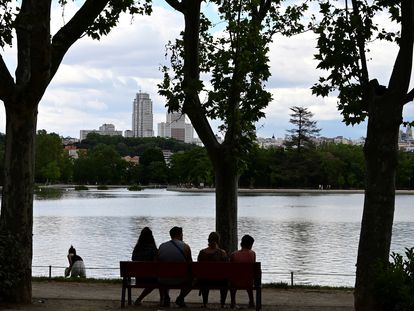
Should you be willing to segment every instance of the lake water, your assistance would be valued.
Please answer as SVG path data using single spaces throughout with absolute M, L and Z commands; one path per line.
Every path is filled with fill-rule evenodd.
M 67 250 L 72 243 L 80 256 L 84 258 L 88 276 L 100 278 L 119 277 L 119 260 L 129 260 L 140 231 L 145 225 L 152 228 L 157 245 L 169 239 L 169 229 L 175 225 L 183 227 L 185 241 L 191 246 L 193 259 L 196 260 L 199 250 L 207 246 L 207 236 L 215 227 L 215 193 L 184 193 L 157 189 L 132 192 L 125 189 L 111 189 L 113 190 L 65 191 L 55 198 L 36 196 L 34 203 L 33 275 L 49 275 L 46 266 L 52 265 L 52 276 L 61 276 L 67 263 Z M 244 234 L 250 234 L 255 238 L 254 249 L 257 254 L 257 260 L 262 262 L 263 282 L 289 282 L 293 271 L 295 284 L 312 284 L 342 286 L 353 286 L 363 200 L 363 194 L 322 194 L 255 194 L 239 196 L 239 238 Z M 397 195 L 392 247 L 392 251 L 403 252 L 405 247 L 414 247 L 414 204 L 410 195 Z

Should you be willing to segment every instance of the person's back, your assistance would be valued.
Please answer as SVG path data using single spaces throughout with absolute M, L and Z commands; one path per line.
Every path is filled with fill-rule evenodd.
M 230 262 L 256 262 L 256 253 L 251 249 L 255 240 L 249 235 L 244 235 L 241 240 L 241 249 L 232 253 L 230 257 Z M 254 308 L 253 289 L 246 289 L 249 297 L 249 308 Z M 236 307 L 235 297 L 236 293 L 236 290 L 231 290 L 231 307 L 234 308 Z M 252 288 L 253 286 L 253 279 L 252 281 Z
M 184 242 L 177 239 L 173 239 L 171 240 L 163 243 L 159 246 L 158 255 L 158 260 L 160 261 L 171 262 L 175 262 L 190 261 L 188 257 L 188 255 L 186 255 L 186 245 Z
M 187 244 L 183 242 L 183 235 L 182 228 L 174 226 L 170 231 L 171 240 L 163 243 L 159 246 L 158 253 L 158 260 L 165 262 L 192 262 L 191 249 Z M 191 287 L 189 284 L 191 281 L 188 275 L 182 278 L 178 278 L 160 279 L 161 283 L 173 285 L 181 284 L 182 286 L 180 293 L 175 302 L 178 306 L 182 307 L 186 306 L 184 299 L 187 294 L 191 291 Z M 165 307 L 169 306 L 170 302 L 169 292 L 167 288 L 167 290 L 161 292 L 161 306 Z
M 256 254 L 253 250 L 249 249 L 243 249 L 243 248 L 239 250 L 232 253 L 230 257 L 230 261 L 233 262 L 256 262 Z
M 144 227 L 141 231 L 140 235 L 132 253 L 132 261 L 156 261 L 158 252 L 153 234 L 149 227 Z M 143 290 L 136 300 L 134 304 L 136 305 L 140 305 L 144 297 L 151 293 L 153 289 L 152 287 L 148 287 Z M 140 281 L 144 281 L 148 283 L 152 283 L 156 284 L 158 280 L 155 278 L 139 278 Z
M 220 235 L 216 232 L 211 232 L 208 238 L 208 247 L 204 249 L 200 250 L 197 261 L 201 262 L 222 261 L 228 261 L 228 257 L 225 251 L 219 247 Z M 208 302 L 209 290 L 209 285 L 222 285 L 227 284 L 227 280 L 218 280 L 214 281 L 198 280 L 198 282 L 201 287 L 201 291 L 203 302 L 204 307 L 206 307 Z M 221 307 L 224 308 L 226 298 L 227 294 L 227 289 L 220 289 L 220 299 Z

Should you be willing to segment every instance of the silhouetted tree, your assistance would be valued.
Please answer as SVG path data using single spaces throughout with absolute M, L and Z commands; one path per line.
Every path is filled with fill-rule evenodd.
M 299 153 L 303 149 L 308 149 L 314 147 L 314 140 L 319 134 L 320 130 L 317 126 L 317 122 L 312 120 L 313 114 L 307 108 L 295 106 L 289 109 L 293 112 L 289 115 L 291 116 L 289 122 L 295 126 L 293 129 L 288 130 L 289 135 L 286 138 L 285 142 L 285 146 L 289 148 L 295 148 Z

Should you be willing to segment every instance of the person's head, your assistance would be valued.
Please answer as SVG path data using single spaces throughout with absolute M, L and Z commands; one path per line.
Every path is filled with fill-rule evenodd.
M 218 233 L 216 232 L 212 232 L 209 234 L 208 241 L 208 245 L 211 246 L 218 246 L 220 241 L 220 237 Z
M 175 227 L 171 228 L 170 233 L 169 231 L 171 239 L 180 239 L 178 240 L 182 239 L 183 235 L 183 231 L 181 227 L 173 226 Z
M 76 249 L 71 245 L 68 251 L 68 254 L 71 254 L 76 255 Z
M 254 241 L 253 237 L 249 235 L 244 235 L 241 240 L 241 246 L 242 248 L 251 249 L 253 245 Z
M 148 227 L 144 227 L 141 231 L 140 235 L 137 242 L 137 245 L 143 246 L 148 245 L 155 245 L 155 240 L 153 236 L 153 234 L 150 228 Z

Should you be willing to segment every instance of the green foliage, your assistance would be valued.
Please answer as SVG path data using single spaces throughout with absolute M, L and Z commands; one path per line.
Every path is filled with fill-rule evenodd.
M 240 186 L 247 188 L 311 188 L 316 189 L 321 185 L 325 186 L 330 185 L 332 189 L 362 189 L 364 185 L 365 164 L 363 156 L 363 151 L 361 146 L 357 146 L 336 144 L 325 144 L 314 149 L 306 150 L 300 153 L 293 150 L 285 150 L 282 148 L 273 148 L 267 149 L 257 148 L 250 155 L 246 169 L 242 174 L 240 178 Z
M 369 50 L 368 44 L 375 40 L 382 40 L 398 42 L 399 38 L 399 33 L 380 28 L 375 22 L 376 15 L 387 11 L 393 21 L 400 22 L 400 13 L 397 1 L 373 1 L 371 5 L 366 1 L 352 1 L 352 7 L 344 6 L 339 6 L 330 0 L 319 1 L 320 11 L 323 17 L 320 23 L 312 28 L 318 37 L 317 45 L 318 51 L 314 58 L 319 62 L 317 68 L 328 71 L 327 76 L 320 77 L 318 82 L 312 88 L 313 93 L 320 96 L 326 96 L 338 89 L 338 108 L 347 124 L 354 124 L 359 123 L 367 117 L 367 106 L 369 83 L 369 78 L 367 65 Z M 384 20 L 384 15 L 377 19 Z
M 109 189 L 108 186 L 104 185 L 98 185 L 97 188 L 97 190 L 108 190 Z
M 271 100 L 271 95 L 265 88 L 266 82 L 270 75 L 268 60 L 269 45 L 272 41 L 272 36 L 277 32 L 286 35 L 292 35 L 303 30 L 303 26 L 300 22 L 303 12 L 307 7 L 306 3 L 298 6 L 289 6 L 282 8 L 281 1 L 226 1 L 211 1 L 217 5 L 219 21 L 212 21 L 201 13 L 200 20 L 200 30 L 198 36 L 187 37 L 188 41 L 199 40 L 197 52 L 188 50 L 184 55 L 185 35 L 190 36 L 190 33 L 182 33 L 182 37 L 167 45 L 167 52 L 170 56 L 171 68 L 163 66 L 164 81 L 159 85 L 159 93 L 167 98 L 167 106 L 170 111 L 179 111 L 194 110 L 189 105 L 185 104 L 186 100 L 198 95 L 202 92 L 207 94 L 207 100 L 200 104 L 200 110 L 208 118 L 221 121 L 219 128 L 225 138 L 225 144 L 231 148 L 233 156 L 238 160 L 245 156 L 252 146 L 256 133 L 255 123 L 264 116 L 263 110 Z M 210 83 L 200 80 L 199 73 L 204 77 L 211 77 Z M 192 59 L 196 53 L 199 57 L 196 65 Z M 184 64 L 191 64 L 194 68 L 184 68 Z M 190 70 L 197 73 L 197 76 L 188 74 Z M 214 29 L 220 24 L 220 29 Z M 190 12 L 185 13 L 189 18 Z
M 71 171 L 71 165 L 70 160 L 64 150 L 59 135 L 55 133 L 48 133 L 44 130 L 39 130 L 36 137 L 35 164 L 35 180 L 38 182 L 55 182 L 63 179 L 67 181 L 70 179 Z
M 127 188 L 129 191 L 141 191 L 142 189 L 142 187 L 140 185 L 136 184 L 132 185 Z
M 121 13 L 129 12 L 131 15 L 138 14 L 150 14 L 152 11 L 151 0 L 110 0 L 107 6 L 90 27 L 87 29 L 86 34 L 92 38 L 99 40 L 103 36 L 107 35 L 118 23 Z
M 205 148 L 198 147 L 189 151 L 180 153 L 174 154 L 171 159 L 170 174 L 172 183 L 183 185 L 190 185 L 199 186 L 201 182 L 206 186 L 212 186 L 214 183 L 214 173 L 212 165 L 209 159 Z
M 77 191 L 89 190 L 89 188 L 87 186 L 83 185 L 77 185 L 73 188 Z
M 168 150 L 175 152 L 192 149 L 195 145 L 184 143 L 184 142 L 173 139 L 157 137 L 148 137 L 142 138 L 140 137 L 128 138 L 120 136 L 112 136 L 100 135 L 96 133 L 89 133 L 87 138 L 78 143 L 76 147 L 83 149 L 91 149 L 99 144 L 112 145 L 121 156 L 133 155 L 137 155 L 141 156 L 148 148 L 158 148 L 162 150 Z
M 0 0 L 0 47 L 3 48 L 7 45 L 10 46 L 12 45 L 13 31 L 14 16 L 13 7 L 13 2 L 9 0 Z
M 290 133 L 285 142 L 285 145 L 289 148 L 295 148 L 299 152 L 304 148 L 310 148 L 314 147 L 314 142 L 311 140 L 320 135 L 319 134 L 320 130 L 317 126 L 317 122 L 312 120 L 313 114 L 307 108 L 295 106 L 290 108 L 292 112 L 290 115 L 291 117 L 289 122 L 295 127 L 287 131 Z
M 377 298 L 384 310 L 393 311 L 408 311 L 414 309 L 414 248 L 406 248 L 405 254 L 406 258 L 397 253 L 392 253 L 391 257 L 393 261 L 388 263 L 385 265 L 378 264 L 376 268 L 376 278 L 374 282 Z

